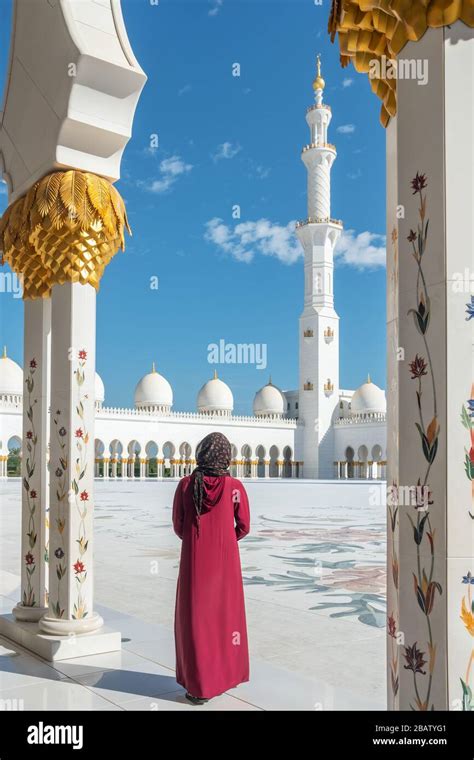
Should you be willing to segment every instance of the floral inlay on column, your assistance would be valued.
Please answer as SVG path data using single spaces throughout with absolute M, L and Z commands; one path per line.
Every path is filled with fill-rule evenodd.
M 471 387 L 471 397 L 462 408 L 461 419 L 463 426 L 469 431 L 470 437 L 470 444 L 469 449 L 465 448 L 465 458 L 464 463 L 466 475 L 471 482 L 471 505 L 472 511 L 468 511 L 470 518 L 474 520 L 474 383 Z
M 38 605 L 32 584 L 32 577 L 36 570 L 38 558 L 34 555 L 38 537 L 35 517 L 39 509 L 39 500 L 37 491 L 31 487 L 36 467 L 36 449 L 38 441 L 34 415 L 34 408 L 37 403 L 37 398 L 32 398 L 35 386 L 34 375 L 37 368 L 36 359 L 32 358 L 29 363 L 29 370 L 25 382 L 27 393 L 24 401 L 26 408 L 26 414 L 31 428 L 26 433 L 26 446 L 27 454 L 25 462 L 25 473 L 22 484 L 26 494 L 28 514 L 28 529 L 26 534 L 28 538 L 29 550 L 24 558 L 26 575 L 26 588 L 24 589 L 22 601 L 23 605 L 29 607 L 34 607 Z
M 56 496 L 59 506 L 59 512 L 56 522 L 56 526 L 61 539 L 54 553 L 56 559 L 57 595 L 57 599 L 55 603 L 51 605 L 56 617 L 62 618 L 64 614 L 64 608 L 60 607 L 61 589 L 61 584 L 63 579 L 66 574 L 66 566 L 64 560 L 66 554 L 63 536 L 67 521 L 68 489 L 68 469 L 67 446 L 67 430 L 60 422 L 61 410 L 56 410 L 53 420 L 55 430 L 55 434 L 58 442 L 60 454 L 58 465 L 55 470 L 56 486 Z
M 87 399 L 87 395 L 82 393 L 82 386 L 85 380 L 85 367 L 87 359 L 87 353 L 86 349 L 81 349 L 78 354 L 79 362 L 78 367 L 75 372 L 76 386 L 78 396 L 77 400 L 76 411 L 80 427 L 75 430 L 77 457 L 75 461 L 75 475 L 72 481 L 72 489 L 75 501 L 75 506 L 79 516 L 78 535 L 76 541 L 78 549 L 78 556 L 73 566 L 77 588 L 77 598 L 73 607 L 73 619 L 78 619 L 86 617 L 87 613 L 86 605 L 82 595 L 82 587 L 87 577 L 87 571 L 84 560 L 88 547 L 86 528 L 86 518 L 88 514 L 88 509 L 91 505 L 89 501 L 89 494 L 87 490 L 80 487 L 80 482 L 87 473 L 87 455 L 89 444 L 89 434 L 86 428 L 84 412 L 84 405 Z
M 413 257 L 417 267 L 416 283 L 417 305 L 407 312 L 413 315 L 414 326 L 422 339 L 424 357 L 417 353 L 409 365 L 411 378 L 416 381 L 416 396 L 419 419 L 414 423 L 419 435 L 422 454 L 426 464 L 418 479 L 416 504 L 416 520 L 408 514 L 413 530 L 413 539 L 416 545 L 417 563 L 413 573 L 414 589 L 418 606 L 426 620 L 427 640 L 427 653 L 418 647 L 418 642 L 404 647 L 405 669 L 413 671 L 414 703 L 411 707 L 422 711 L 436 709 L 430 700 L 433 677 L 436 661 L 437 644 L 434 642 L 430 617 L 435 603 L 436 593 L 442 594 L 441 584 L 434 578 L 435 554 L 435 536 L 430 517 L 430 508 L 435 503 L 429 487 L 429 475 L 437 454 L 440 429 L 438 415 L 436 385 L 428 338 L 431 313 L 431 304 L 423 268 L 424 258 L 427 254 L 427 244 L 429 221 L 426 217 L 427 196 L 424 192 L 427 187 L 427 175 L 417 173 L 411 183 L 413 193 L 419 200 L 418 215 L 419 219 L 416 230 L 411 229 L 407 239 L 411 244 Z M 423 396 L 425 382 L 429 382 L 432 390 L 432 400 L 430 404 L 426 403 Z M 420 548 L 428 541 L 430 560 L 427 568 Z M 425 494 L 422 499 L 418 497 L 420 493 Z
M 462 580 L 462 584 L 467 584 L 467 598 L 463 595 L 461 607 L 461 618 L 470 636 L 474 638 L 474 603 L 472 599 L 472 586 L 474 583 L 474 578 L 469 570 Z M 474 703 L 472 691 L 472 687 L 470 686 L 472 666 L 474 658 L 474 648 L 471 650 L 464 678 L 461 678 L 462 694 L 462 701 L 463 711 L 474 711 Z
M 399 689 L 399 661 L 397 635 L 397 628 L 394 615 L 393 613 L 388 617 L 387 624 L 388 635 L 390 636 L 390 662 L 391 684 L 392 693 L 394 698 L 397 696 Z

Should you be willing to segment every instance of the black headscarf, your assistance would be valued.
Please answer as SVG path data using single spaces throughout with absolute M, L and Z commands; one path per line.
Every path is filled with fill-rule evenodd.
M 197 451 L 197 466 L 193 472 L 193 498 L 196 512 L 197 522 L 197 531 L 199 536 L 200 522 L 200 518 L 203 507 L 203 503 L 206 493 L 204 478 L 206 476 L 211 476 L 224 478 L 230 474 L 228 470 L 231 460 L 231 445 L 227 438 L 221 433 L 215 432 L 206 436 L 199 445 Z

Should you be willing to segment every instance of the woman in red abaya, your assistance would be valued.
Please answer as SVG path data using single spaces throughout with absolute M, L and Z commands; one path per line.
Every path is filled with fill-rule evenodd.
M 178 485 L 173 502 L 173 526 L 182 543 L 175 613 L 176 680 L 187 689 L 186 698 L 194 704 L 200 704 L 250 679 L 245 609 L 238 540 L 249 533 L 250 519 L 248 499 L 242 483 L 230 476 L 231 446 L 226 437 L 220 433 L 212 433 L 204 438 L 197 450 L 197 466 L 191 475 L 183 478 Z

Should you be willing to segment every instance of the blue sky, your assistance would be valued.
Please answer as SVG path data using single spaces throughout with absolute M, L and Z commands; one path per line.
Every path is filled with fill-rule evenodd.
M 214 372 L 208 361 L 208 345 L 218 341 L 267 344 L 268 368 L 262 371 L 251 365 L 218 366 L 219 374 L 233 389 L 236 413 L 249 413 L 255 391 L 271 377 L 282 389 L 298 387 L 298 322 L 303 300 L 303 262 L 289 223 L 306 216 L 306 172 L 299 153 L 310 138 L 304 114 L 313 101 L 314 56 L 321 52 L 326 99 L 334 112 L 329 137 L 339 152 L 332 171 L 332 216 L 343 220 L 345 233 L 336 261 L 335 298 L 341 321 L 341 387 L 356 388 L 370 372 L 373 381 L 385 387 L 385 271 L 384 266 L 385 196 L 385 133 L 379 123 L 379 102 L 371 92 L 368 79 L 351 68 L 340 68 L 337 44 L 332 45 L 326 32 L 329 3 L 318 6 L 313 1 L 163 0 L 152 6 L 148 0 L 121 0 L 132 48 L 149 78 L 136 112 L 133 135 L 125 151 L 119 188 L 126 201 L 133 234 L 124 253 L 117 254 L 104 274 L 98 299 L 97 368 L 105 383 L 107 405 L 130 406 L 135 385 L 153 361 L 173 386 L 176 410 L 194 410 L 197 390 Z M 22 363 L 22 301 L 0 292 L 0 339 L 14 359 Z M 6 23 L 0 27 L 0 86 L 4 84 L 9 31 Z M 232 206 L 241 205 L 241 220 L 232 219 Z M 232 64 L 240 63 L 240 77 L 232 76 Z M 158 290 L 150 288 L 150 278 L 158 277 Z M 11 2 L 0 0 L 3 17 Z M 0 194 L 0 212 L 6 205 L 6 193 Z M 152 135 L 158 135 L 158 149 L 151 148 Z

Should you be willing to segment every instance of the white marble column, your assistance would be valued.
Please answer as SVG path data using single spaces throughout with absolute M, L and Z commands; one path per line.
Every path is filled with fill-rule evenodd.
M 49 502 L 49 477 L 47 463 L 49 432 L 51 317 L 51 300 L 41 299 L 24 300 L 24 364 L 23 415 L 23 453 L 21 465 L 22 481 L 21 571 L 21 598 L 12 612 L 17 620 L 37 621 L 47 610 L 48 565 L 47 561 L 48 549 L 47 513 Z
M 90 285 L 68 283 L 53 286 L 51 297 L 51 464 L 50 493 L 50 560 L 51 578 L 49 598 L 49 612 L 40 621 L 40 629 L 48 634 L 63 635 L 94 631 L 102 626 L 103 620 L 93 609 L 93 553 L 95 365 L 96 290 Z
M 109 478 L 109 464 L 110 460 L 108 457 L 104 457 L 103 462 L 103 476 L 104 480 L 108 480 Z
M 473 341 L 474 312 L 469 275 L 474 269 L 472 211 L 474 205 L 472 176 L 474 117 L 474 93 L 471 85 L 474 62 L 473 30 L 458 21 L 450 27 L 428 29 L 417 43 L 408 43 L 399 57 L 425 62 L 429 76 L 424 87 L 411 80 L 397 81 L 397 115 L 387 127 L 387 266 L 388 413 L 388 485 L 393 487 L 394 498 L 388 508 L 388 697 L 390 709 L 426 711 L 437 710 L 473 710 L 474 671 L 472 581 L 474 574 L 473 428 L 474 382 Z M 419 504 L 406 504 L 399 498 L 402 487 L 418 487 L 425 490 Z
M 161 458 L 157 458 L 157 479 L 162 479 L 163 477 L 163 468 L 164 460 Z

